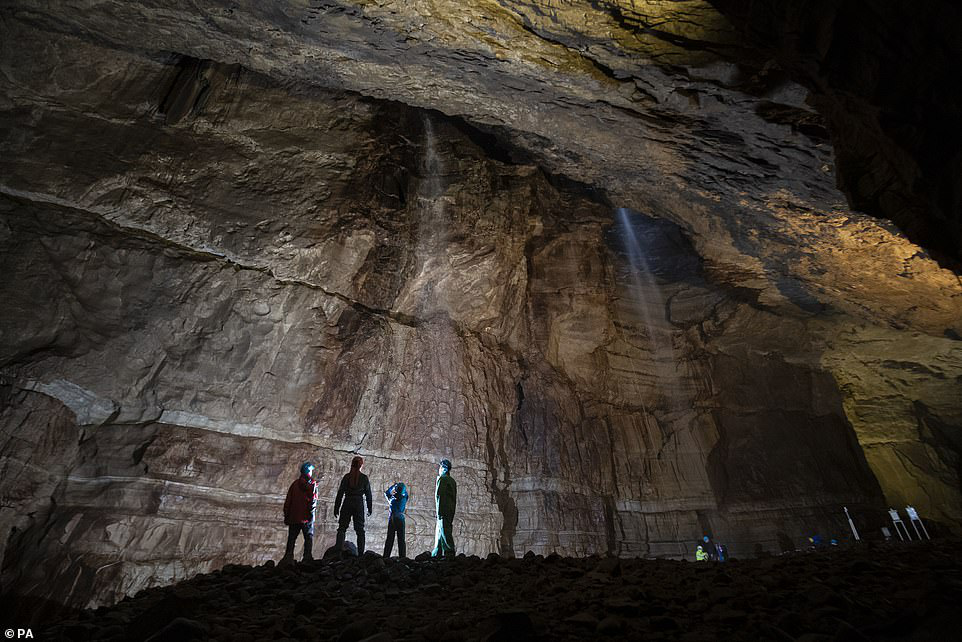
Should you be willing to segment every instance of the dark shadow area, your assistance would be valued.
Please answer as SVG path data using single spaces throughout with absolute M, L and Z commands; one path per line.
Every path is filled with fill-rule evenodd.
M 709 0 L 761 52 L 758 61 L 774 60 L 791 78 L 812 90 L 813 104 L 824 119 L 836 153 L 838 183 L 854 209 L 893 221 L 910 239 L 928 249 L 934 259 L 959 274 L 962 267 L 962 101 L 951 87 L 962 62 L 962 6 L 940 0 L 900 0 L 881 4 L 864 0 L 820 0 L 804 3 L 775 0 Z M 792 123 L 807 135 L 822 135 L 820 123 Z M 794 115 L 762 106 L 764 118 L 781 121 Z
M 43 639 L 95 640 L 196 639 L 403 640 L 535 640 L 586 639 L 613 635 L 617 639 L 742 639 L 929 640 L 953 638 L 954 609 L 962 576 L 957 540 L 942 542 L 829 547 L 756 559 L 725 562 L 622 559 L 608 557 L 572 558 L 528 553 L 522 558 L 460 556 L 447 560 L 383 558 L 370 552 L 359 558 L 347 556 L 275 568 L 272 561 L 260 567 L 234 565 L 166 588 L 149 589 L 112 607 L 64 615 L 43 632 Z M 794 550 L 796 543 L 787 541 L 784 548 Z M 905 599 L 890 599 L 895 591 Z

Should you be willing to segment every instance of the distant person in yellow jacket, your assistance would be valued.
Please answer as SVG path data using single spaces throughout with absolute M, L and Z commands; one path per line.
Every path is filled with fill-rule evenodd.
M 445 459 L 440 462 L 436 490 L 436 544 L 432 552 L 432 557 L 455 555 L 455 545 L 453 537 L 453 520 L 455 515 L 457 498 L 457 486 L 455 480 L 450 476 L 451 462 Z
M 705 551 L 701 545 L 698 545 L 695 552 L 695 557 L 696 561 L 708 561 L 709 559 L 708 553 Z

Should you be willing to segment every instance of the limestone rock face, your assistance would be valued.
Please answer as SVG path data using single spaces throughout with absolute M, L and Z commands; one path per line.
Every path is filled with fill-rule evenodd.
M 962 185 L 958 179 L 962 168 L 962 129 L 958 117 L 962 102 L 953 92 L 941 91 L 945 72 L 962 64 L 962 47 L 957 46 L 962 10 L 956 3 L 895 1 L 881 6 L 866 0 L 851 2 L 819 0 L 802 5 L 771 0 L 711 0 L 750 41 L 764 49 L 785 72 L 812 89 L 812 100 L 832 132 L 839 182 L 854 208 L 895 221 L 908 236 L 958 271 L 962 250 Z
M 205 16 L 190 2 L 79 2 L 68 7 L 17 0 L 0 9 L 3 65 L 0 154 L 0 441 L 3 592 L 80 606 L 96 605 L 230 563 L 255 563 L 279 557 L 285 536 L 280 506 L 301 461 L 312 460 L 322 487 L 316 536 L 320 550 L 334 538 L 333 495 L 353 453 L 363 454 L 378 504 L 368 524 L 368 547 L 379 551 L 386 529 L 381 490 L 400 479 L 411 487 L 408 551 L 430 549 L 434 534 L 433 491 L 438 459 L 451 458 L 460 493 L 454 536 L 461 551 L 685 556 L 706 531 L 743 556 L 813 533 L 845 533 L 843 504 L 869 529 L 886 503 L 910 502 L 946 528 L 957 529 L 962 517 L 958 474 L 962 368 L 962 284 L 895 229 L 847 208 L 834 184 L 831 146 L 800 85 L 746 77 L 717 50 L 738 47 L 735 32 L 704 2 L 647 3 L 647 11 L 598 3 L 482 3 L 465 8 L 443 3 L 210 3 Z

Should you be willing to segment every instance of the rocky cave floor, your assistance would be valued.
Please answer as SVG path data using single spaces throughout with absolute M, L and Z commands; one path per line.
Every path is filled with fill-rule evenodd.
M 257 568 L 235 565 L 167 587 L 146 590 L 111 607 L 85 611 L 43 632 L 41 639 L 102 640 L 368 640 L 379 642 L 408 640 L 561 640 L 603 637 L 654 640 L 956 640 L 956 613 L 962 597 L 962 542 L 945 540 L 931 543 L 868 545 L 856 548 L 837 548 L 725 563 L 590 557 L 528 556 L 518 559 L 465 557 L 444 560 L 383 558 L 370 553 L 361 558 L 322 560 L 278 568 L 271 561 Z

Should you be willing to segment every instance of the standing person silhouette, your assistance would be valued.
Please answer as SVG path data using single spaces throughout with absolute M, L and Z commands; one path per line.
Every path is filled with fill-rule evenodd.
M 703 542 L 702 546 L 707 556 L 707 560 L 711 561 L 715 561 L 717 558 L 717 551 L 715 543 L 708 535 L 704 535 L 702 539 Z
M 300 467 L 300 476 L 290 485 L 286 498 L 283 511 L 285 524 L 288 525 L 288 537 L 285 553 L 282 559 L 282 563 L 292 563 L 295 544 L 299 534 L 303 535 L 304 540 L 303 561 L 311 561 L 314 530 L 314 518 L 317 501 L 318 484 L 313 478 L 314 465 L 309 462 L 304 462 Z
M 453 519 L 455 515 L 457 498 L 457 486 L 455 480 L 450 476 L 451 462 L 445 458 L 439 465 L 438 476 L 436 488 L 436 511 L 437 515 L 436 534 L 436 544 L 431 556 L 455 556 L 455 545 L 453 537 Z
M 359 455 L 352 458 L 350 471 L 342 478 L 337 493 L 334 508 L 335 519 L 340 515 L 335 546 L 335 550 L 339 552 L 343 549 L 347 527 L 352 521 L 357 540 L 358 557 L 365 552 L 364 509 L 364 500 L 366 499 L 368 517 L 372 512 L 372 492 L 368 477 L 360 471 L 364 461 Z M 343 512 L 340 508 L 343 500 Z
M 406 557 L 405 528 L 405 512 L 408 499 L 408 491 L 404 483 L 397 482 L 383 492 L 390 505 L 387 536 L 384 549 L 384 557 L 390 557 L 393 548 L 395 537 L 397 537 L 399 557 Z

